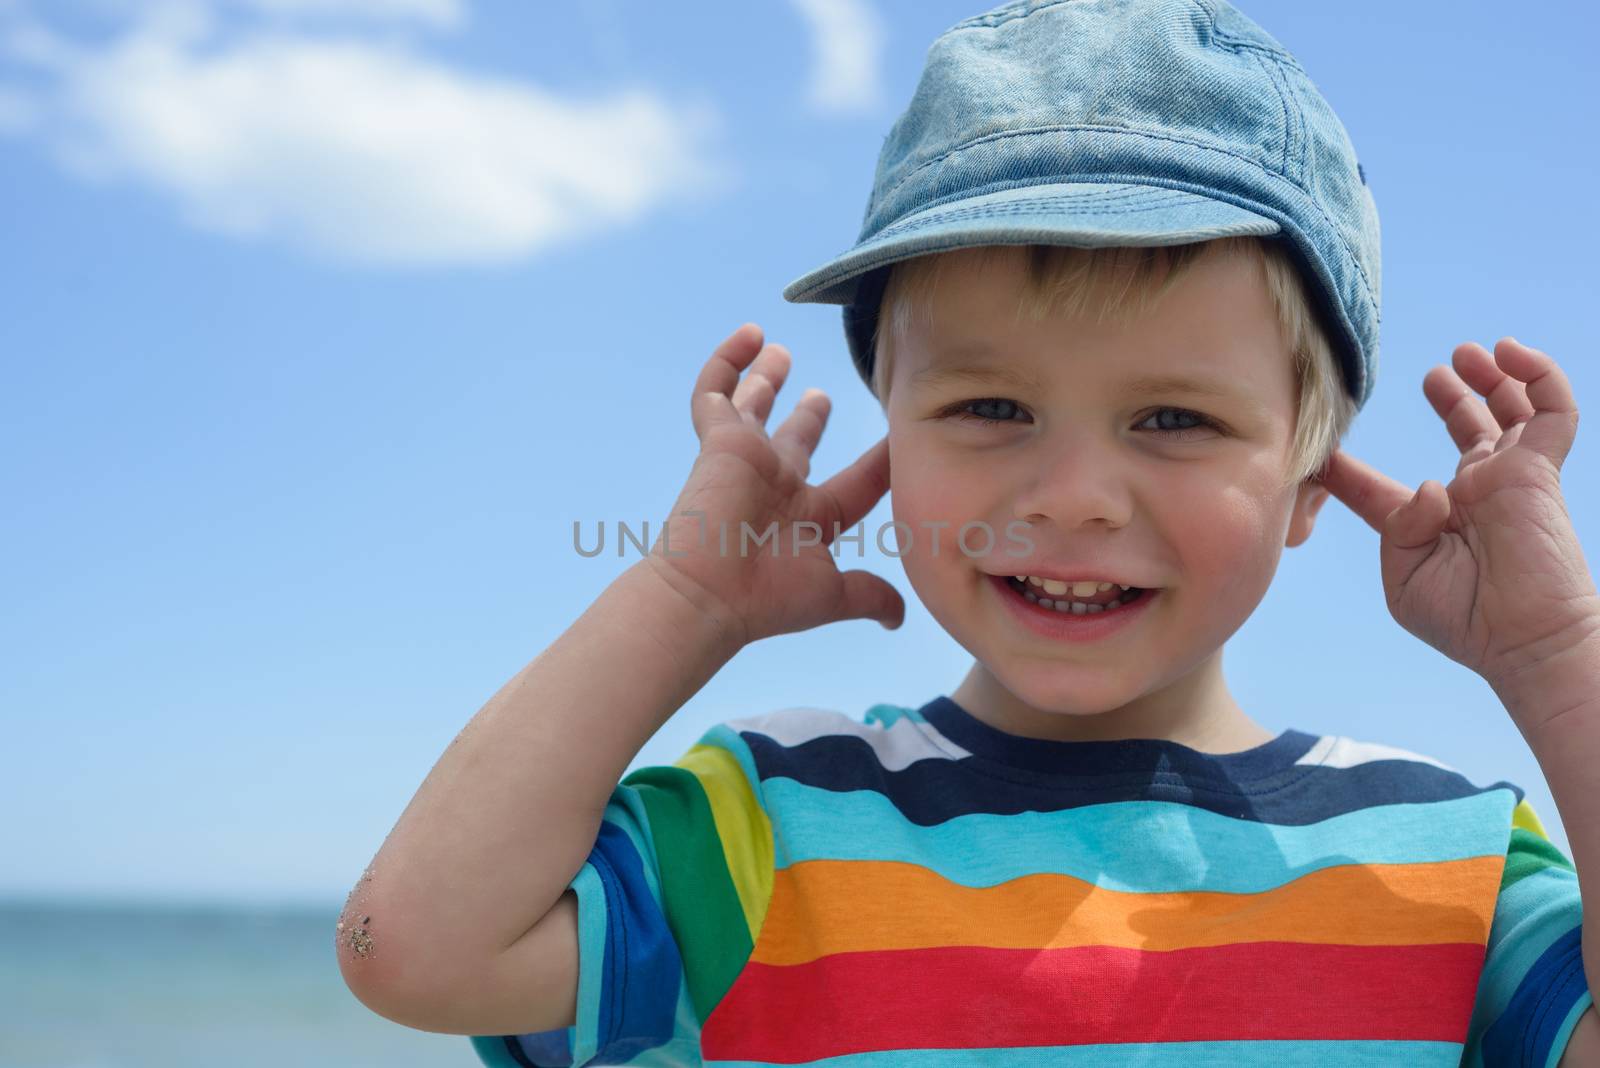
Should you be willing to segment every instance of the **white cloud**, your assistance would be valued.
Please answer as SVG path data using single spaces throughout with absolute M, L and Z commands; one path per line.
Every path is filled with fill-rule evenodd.
M 877 110 L 882 102 L 881 70 L 885 33 L 881 17 L 865 0 L 790 0 L 808 24 L 813 36 L 815 60 L 807 90 L 807 100 L 815 108 L 826 113 L 869 113 Z
M 92 178 L 135 180 L 177 197 L 186 218 L 197 226 L 238 236 L 282 240 L 332 258 L 374 263 L 488 262 L 528 256 L 550 245 L 628 223 L 671 202 L 718 194 L 736 179 L 707 157 L 705 145 L 720 132 L 718 115 L 705 103 L 676 104 L 639 89 L 590 100 L 568 99 L 524 82 L 470 75 L 422 57 L 401 46 L 253 31 L 216 48 L 201 8 L 177 7 L 112 45 L 83 51 L 36 29 L 27 38 L 33 63 L 50 67 L 56 87 L 43 124 L 66 165 Z

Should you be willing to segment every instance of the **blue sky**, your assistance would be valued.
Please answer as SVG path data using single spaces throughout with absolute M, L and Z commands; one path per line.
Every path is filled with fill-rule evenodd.
M 9 505 L 0 515 L 0 707 L 9 743 L 0 750 L 0 895 L 338 904 L 462 724 L 637 557 L 583 559 L 571 549 L 571 522 L 660 521 L 697 452 L 686 400 L 700 362 L 740 322 L 757 321 L 796 358 L 772 425 L 810 385 L 834 400 L 812 476 L 821 482 L 882 436 L 882 416 L 850 365 L 835 306 L 785 304 L 783 286 L 854 244 L 880 143 L 914 88 L 928 44 L 948 26 L 987 5 L 936 0 L 668 4 L 613 0 L 558 5 L 458 0 L 0 0 L 0 486 Z M 1585 6 L 1256 0 L 1239 5 L 1296 54 L 1347 124 L 1380 209 L 1385 251 L 1380 379 L 1345 448 L 1409 485 L 1452 476 L 1457 452 L 1421 392 L 1421 377 L 1461 342 L 1515 335 L 1561 360 L 1585 409 L 1600 410 L 1590 250 L 1600 237 L 1593 187 L 1596 14 Z M 1375 532 L 1332 501 L 1307 546 L 1286 551 L 1270 594 L 1226 648 L 1225 670 L 1236 699 L 1260 723 L 1377 741 L 1433 756 L 1480 782 L 1518 782 L 1565 850 L 1561 819 L 1530 751 L 1484 681 L 1398 628 L 1383 605 Z M 859 712 L 875 702 L 917 704 L 957 686 L 971 659 L 920 607 L 895 560 L 871 552 L 859 563 L 896 583 L 910 610 L 899 632 L 854 620 L 748 647 L 649 742 L 633 765 L 670 762 L 713 722 L 796 704 Z M 1600 516 L 1600 432 L 1585 426 L 1564 470 L 1568 507 L 1592 565 Z

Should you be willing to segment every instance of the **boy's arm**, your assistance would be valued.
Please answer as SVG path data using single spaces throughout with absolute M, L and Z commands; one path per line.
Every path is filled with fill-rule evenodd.
M 562 635 L 499 690 L 472 719 L 439 759 L 383 844 L 340 916 L 338 956 L 345 983 L 374 1011 L 419 1029 L 456 1031 L 450 1005 L 485 977 L 505 971 L 503 956 L 551 910 L 590 855 L 610 792 L 646 741 L 738 651 L 730 637 L 647 557 L 620 575 Z
M 1578 875 L 1583 911 L 1582 939 L 1584 971 L 1589 978 L 1600 977 L 1600 631 L 1597 627 L 1588 638 L 1543 661 L 1517 679 L 1496 683 L 1494 688 L 1516 724 L 1540 724 L 1523 734 L 1548 784 L 1568 835 L 1573 865 Z
M 1423 380 L 1424 392 L 1462 455 L 1449 484 L 1426 479 L 1416 491 L 1337 449 L 1317 478 L 1380 534 L 1379 560 L 1386 604 L 1400 626 L 1489 681 L 1538 760 L 1569 832 L 1573 862 L 1558 866 L 1578 884 L 1578 923 L 1571 923 L 1571 887 L 1562 888 L 1565 928 L 1551 958 L 1534 963 L 1554 970 L 1536 979 L 1566 1002 L 1567 1015 L 1593 993 L 1586 981 L 1600 974 L 1600 730 L 1600 599 L 1561 493 L 1559 474 L 1574 442 L 1580 416 L 1570 381 L 1554 358 L 1507 336 L 1491 352 L 1475 341 L 1456 346 L 1450 368 L 1432 368 Z M 1570 969 L 1574 930 L 1583 987 Z M 1518 1009 L 1523 1027 L 1535 1024 L 1525 1004 Z
M 1592 1005 L 1579 1017 L 1563 1054 L 1556 1068 L 1600 1068 L 1600 1015 Z
M 830 408 L 826 393 L 808 389 L 770 437 L 765 424 L 792 362 L 788 350 L 746 322 L 717 347 L 701 368 L 689 404 L 700 452 L 653 550 L 610 585 L 570 628 L 493 696 L 441 756 L 353 892 L 338 927 L 340 968 L 347 984 L 374 1011 L 413 1028 L 479 1036 L 549 1029 L 570 1000 L 556 996 L 582 962 L 572 964 L 576 911 L 565 896 L 599 843 L 608 803 L 627 767 L 653 733 L 747 643 L 846 619 L 870 618 L 893 630 L 904 618 L 904 600 L 889 582 L 865 570 L 841 572 L 828 540 L 798 539 L 796 529 L 838 531 L 859 522 L 890 487 L 887 436 L 819 487 L 805 481 Z M 746 553 L 745 527 L 772 534 L 771 552 Z M 719 535 L 738 523 L 740 552 L 731 556 Z M 719 531 L 715 549 L 704 532 Z
M 1539 723 L 1541 727 L 1525 736 L 1547 782 L 1568 834 L 1574 869 L 1578 872 L 1583 917 L 1581 937 L 1584 973 L 1591 983 L 1600 975 L 1600 635 L 1600 631 L 1529 671 L 1527 678 L 1495 686 L 1498 694 L 1516 723 Z M 1600 1017 L 1592 1005 L 1578 1019 L 1558 1068 L 1600 1068 Z

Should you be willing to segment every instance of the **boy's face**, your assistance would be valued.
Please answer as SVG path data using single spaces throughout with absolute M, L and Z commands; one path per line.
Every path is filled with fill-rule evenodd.
M 960 252 L 948 254 L 927 328 L 917 323 L 896 347 L 888 409 L 894 517 L 912 532 L 902 560 L 916 593 L 943 627 L 978 660 L 1014 707 L 1006 718 L 1022 732 L 1047 736 L 1060 715 L 1130 710 L 1129 723 L 1150 725 L 1206 715 L 1205 703 L 1228 700 L 1220 682 L 1220 650 L 1265 595 L 1283 549 L 1305 541 L 1327 491 L 1313 483 L 1282 488 L 1296 420 L 1296 381 L 1261 270 L 1251 259 L 1204 254 L 1146 315 L 1126 321 L 1055 317 L 1036 323 L 1014 315 L 1026 265 L 1021 250 L 1005 266 L 979 270 Z M 1062 641 L 1024 627 L 994 577 L 1065 570 L 1069 577 L 1108 579 L 1159 590 L 1128 625 L 1096 641 Z M 1224 388 L 1225 397 L 1167 388 L 1140 394 L 1131 380 L 1168 375 L 1194 377 Z M 985 522 L 996 538 L 987 555 L 968 555 L 954 541 L 963 523 Z M 1203 414 L 1224 425 L 1218 431 L 1168 407 Z M 985 538 L 974 528 L 966 544 L 974 554 L 983 551 Z M 1033 380 L 1030 386 L 992 376 L 999 370 Z M 1005 534 L 1014 520 L 1033 549 Z M 941 521 L 938 550 L 930 538 Z

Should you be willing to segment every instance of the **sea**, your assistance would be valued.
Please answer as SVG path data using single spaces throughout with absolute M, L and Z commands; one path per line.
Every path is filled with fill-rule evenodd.
M 132 904 L 60 905 L 36 902 L 0 902 L 0 1068 L 389 1068 L 482 1068 L 467 1037 L 412 1030 L 375 1014 L 355 998 L 342 981 L 332 941 L 342 901 L 323 908 L 266 908 Z

